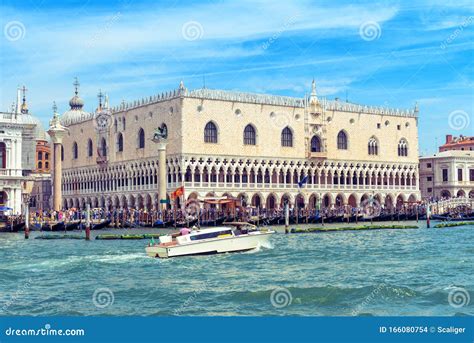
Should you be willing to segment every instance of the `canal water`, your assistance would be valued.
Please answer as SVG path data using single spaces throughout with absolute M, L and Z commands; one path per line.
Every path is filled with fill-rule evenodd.
M 41 232 L 32 232 L 30 240 L 24 240 L 21 233 L 0 234 L 0 315 L 71 315 L 75 316 L 108 315 L 193 315 L 216 316 L 286 315 L 369 316 L 394 315 L 433 316 L 474 315 L 474 225 L 451 228 L 437 229 L 360 231 L 284 235 L 281 226 L 271 240 L 271 245 L 252 252 L 206 256 L 188 257 L 163 260 L 146 257 L 144 249 L 146 240 L 89 241 L 77 240 L 39 240 L 33 238 Z M 93 232 L 93 236 L 100 233 L 120 233 L 163 232 L 164 230 L 133 229 Z

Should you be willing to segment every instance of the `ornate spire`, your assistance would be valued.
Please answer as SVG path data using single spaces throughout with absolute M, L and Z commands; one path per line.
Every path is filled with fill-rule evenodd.
M 105 109 L 109 109 L 109 97 L 107 93 L 105 93 L 104 108 Z
M 74 80 L 73 85 L 75 89 L 75 95 L 70 99 L 69 103 L 71 110 L 80 110 L 82 109 L 84 105 L 84 101 L 79 97 L 79 86 L 80 84 L 76 76 L 75 78 L 75 82 Z
M 27 114 L 28 112 L 28 107 L 26 103 L 26 92 L 27 90 L 25 86 L 23 86 L 22 89 L 22 98 L 21 113 L 23 114 Z
M 310 99 L 309 97 L 310 104 L 314 105 L 315 104 L 319 101 L 318 100 L 316 89 L 316 84 L 314 79 L 313 77 L 311 88 Z
M 56 116 L 56 118 L 58 114 L 57 111 L 57 106 L 55 101 L 53 101 L 53 107 L 52 105 L 53 112 L 53 116 Z
M 80 84 L 77 77 L 75 77 L 75 80 L 73 84 L 75 88 L 75 95 L 78 96 L 78 91 Z
M 417 101 L 415 102 L 414 113 L 419 113 L 419 106 Z
M 99 105 L 97 109 L 97 111 L 103 110 L 102 109 L 102 100 L 104 96 L 102 92 L 101 93 L 101 89 L 99 89 L 99 92 L 97 96 L 99 100 Z
M 19 86 L 17 88 L 17 96 L 15 112 L 17 114 L 21 113 L 21 90 Z

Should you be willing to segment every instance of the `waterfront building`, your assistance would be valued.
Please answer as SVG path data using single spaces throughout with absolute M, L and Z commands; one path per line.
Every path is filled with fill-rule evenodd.
M 37 139 L 41 137 L 43 131 L 40 121 L 29 113 L 26 98 L 26 87 L 17 90 L 17 99 L 11 111 L 7 112 L 0 112 L 0 205 L 12 208 L 12 214 L 21 214 L 22 205 L 22 181 L 24 177 L 30 175 L 35 168 Z M 21 92 L 23 92 L 23 98 L 21 98 Z
M 51 156 L 50 137 L 44 130 L 43 126 L 41 125 L 37 128 L 38 136 L 36 142 L 36 157 L 35 168 L 31 176 L 34 177 L 34 184 L 30 198 L 30 209 L 33 211 L 38 211 L 49 210 L 51 207 L 51 197 L 52 189 L 50 168 L 52 160 Z
M 451 150 L 472 151 L 474 151 L 474 136 L 468 137 L 461 135 L 458 137 L 453 137 L 453 136 L 449 134 L 450 135 L 446 135 L 446 139 L 445 144 L 439 147 L 439 152 L 447 151 Z
M 166 156 L 167 195 L 184 184 L 186 200 L 197 198 L 226 196 L 240 199 L 244 205 L 273 209 L 288 201 L 290 205 L 316 207 L 361 206 L 371 198 L 387 208 L 393 208 L 407 202 L 421 199 L 418 184 L 418 108 L 407 110 L 374 107 L 318 97 L 314 80 L 310 96 L 300 98 L 209 89 L 187 90 L 183 83 L 173 91 L 137 100 L 110 108 L 108 98 L 104 99 L 101 93 L 99 108 L 95 113 L 86 112 L 76 84 L 75 94 L 70 101 L 70 109 L 61 116 L 61 124 L 69 129 L 63 140 L 62 188 L 64 208 L 83 207 L 87 204 L 112 208 L 130 207 L 151 209 L 159 207 L 158 188 L 158 148 L 151 139 L 157 126 L 168 133 Z M 110 113 L 110 119 L 96 120 L 99 112 Z
M 464 150 L 447 150 L 430 156 L 420 157 L 420 189 L 423 198 L 435 200 L 439 200 L 443 198 L 460 197 L 467 197 L 474 198 L 474 151 Z

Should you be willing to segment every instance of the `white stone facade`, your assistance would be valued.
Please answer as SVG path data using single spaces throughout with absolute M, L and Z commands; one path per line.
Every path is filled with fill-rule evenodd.
M 63 185 L 63 207 L 83 207 L 88 201 L 94 206 L 157 208 L 158 199 L 158 149 L 151 139 L 155 128 L 165 123 L 168 131 L 167 164 L 168 194 L 183 184 L 186 198 L 202 198 L 207 195 L 240 197 L 247 203 L 258 207 L 277 208 L 286 197 L 291 203 L 313 207 L 319 202 L 322 206 L 359 205 L 372 195 L 382 204 L 390 208 L 405 201 L 420 200 L 418 181 L 418 145 L 417 108 L 408 111 L 364 106 L 338 101 L 332 101 L 317 97 L 314 85 L 309 99 L 203 89 L 189 91 L 181 84 L 179 88 L 171 92 L 111 108 L 112 118 L 107 136 L 99 139 L 94 122 L 90 117 L 72 118 L 69 111 L 67 126 L 70 133 L 64 138 Z M 97 165 L 97 149 L 107 155 L 107 164 Z M 308 181 L 301 189 L 298 184 L 306 175 Z M 206 132 L 215 132 L 216 137 L 206 138 Z M 205 131 L 210 122 L 215 130 Z
M 0 112 L 0 164 L 0 205 L 12 208 L 12 211 L 8 214 L 21 214 L 22 206 L 22 182 L 24 174 L 30 172 L 35 166 L 35 134 L 36 122 L 30 115 L 18 113 L 6 113 Z
M 423 198 L 438 200 L 438 199 L 456 197 L 467 197 L 474 198 L 474 151 L 451 150 L 440 152 L 434 155 L 420 158 L 420 188 Z

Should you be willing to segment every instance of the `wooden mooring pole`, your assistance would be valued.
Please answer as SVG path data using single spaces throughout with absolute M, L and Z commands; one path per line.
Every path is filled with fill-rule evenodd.
M 85 238 L 86 240 L 90 240 L 90 231 L 91 227 L 90 212 L 90 204 L 87 204 L 86 207 L 86 221 Z

